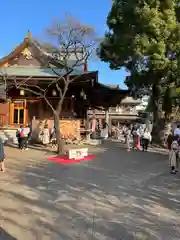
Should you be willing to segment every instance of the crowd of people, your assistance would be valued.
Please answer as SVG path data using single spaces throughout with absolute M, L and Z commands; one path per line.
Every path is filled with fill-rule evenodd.
M 133 149 L 138 150 L 147 151 L 148 149 L 148 147 L 152 140 L 151 134 L 149 130 L 141 125 L 139 126 L 135 126 L 135 125 L 133 126 L 124 126 L 123 133 L 125 138 L 125 142 L 127 146 L 127 151 L 129 151 Z
M 19 149 L 24 150 L 28 150 L 28 144 L 31 134 L 31 130 L 29 125 L 25 126 L 27 127 L 19 126 L 21 127 L 17 130 L 16 135 L 18 141 L 18 145 Z
M 125 140 L 125 143 L 127 147 L 127 151 L 136 150 L 147 151 L 148 149 L 149 144 L 152 142 L 152 138 L 151 133 L 147 128 L 142 125 L 137 126 L 128 125 L 130 126 L 124 126 L 122 132 L 124 136 Z M 177 126 L 177 127 L 168 134 L 167 141 L 167 147 L 169 151 L 169 161 L 171 172 L 171 173 L 175 174 L 177 173 L 179 168 L 180 154 L 180 125 Z M 30 137 L 31 137 L 31 129 L 29 125 L 25 127 L 21 126 L 16 132 L 16 136 L 18 140 L 18 145 L 19 149 L 23 150 L 27 150 Z M 57 142 L 56 139 L 56 135 L 55 128 L 53 128 L 50 132 L 47 125 L 46 125 L 40 134 L 40 136 L 43 144 L 46 145 L 50 143 L 51 141 L 52 147 L 56 147 Z M 4 164 L 5 158 L 3 142 L 1 138 L 0 139 L 0 170 L 3 171 L 5 170 Z M 107 135 L 106 131 L 104 134 Z
M 28 148 L 28 143 L 31 133 L 30 127 L 28 124 L 26 127 L 20 126 L 21 127 L 17 130 L 16 135 L 18 141 L 18 145 L 19 149 L 23 150 L 27 150 Z M 2 138 L 0 136 L 0 169 L 3 173 L 5 170 L 5 166 L 4 161 L 5 163 L 5 157 L 4 146 Z
M 18 145 L 19 149 L 24 150 L 28 150 L 28 145 L 31 135 L 31 129 L 29 125 L 25 126 L 27 127 L 19 126 L 21 127 L 17 130 L 16 135 L 18 141 Z M 43 129 L 42 130 L 39 134 L 39 138 L 40 142 L 44 145 L 48 145 L 50 142 L 52 145 L 52 147 L 56 147 L 56 137 L 55 128 L 49 130 L 48 125 L 45 125 Z
M 17 130 L 16 135 L 18 142 L 18 148 L 23 151 L 24 150 L 28 150 L 28 144 L 31 137 L 31 129 L 29 125 L 25 126 L 27 127 L 19 126 L 21 127 Z M 52 147 L 57 147 L 56 134 L 55 129 L 54 127 L 51 131 L 48 129 L 48 125 L 45 125 L 41 133 L 40 131 L 40 135 L 42 142 L 42 144 L 46 145 L 50 143 L 51 141 Z M 5 157 L 4 146 L 2 138 L 0 136 L 0 171 L 4 172 L 5 170 L 5 166 L 4 161 L 5 163 Z
M 49 129 L 47 124 L 46 123 L 44 127 L 39 133 L 39 138 L 40 142 L 44 145 L 49 145 L 47 144 L 51 143 L 51 147 L 54 148 L 58 147 L 57 146 L 56 134 L 55 127 L 54 127 L 51 129 Z

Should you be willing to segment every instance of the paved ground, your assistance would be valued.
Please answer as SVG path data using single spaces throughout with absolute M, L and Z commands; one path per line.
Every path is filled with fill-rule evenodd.
M 68 166 L 64 166 L 46 161 L 47 155 L 42 151 L 30 150 L 21 154 L 17 149 L 7 148 L 6 150 L 8 158 L 7 163 L 7 172 L 0 174 L 0 220 L 1 232 L 0 239 L 17 240 L 74 240 L 78 239 L 85 240 L 117 240 L 146 239 L 153 240 L 180 239 L 180 174 L 172 177 L 168 172 L 168 163 L 167 156 L 159 153 L 127 152 L 119 147 L 117 142 L 112 143 L 106 143 L 102 147 L 92 150 L 98 155 L 96 160 Z

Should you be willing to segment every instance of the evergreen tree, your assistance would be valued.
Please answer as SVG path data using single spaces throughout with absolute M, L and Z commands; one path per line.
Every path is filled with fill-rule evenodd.
M 180 53 L 180 25 L 179 21 L 180 15 L 180 10 L 179 1 L 175 0 L 114 0 L 109 14 L 107 18 L 107 24 L 109 29 L 106 33 L 104 38 L 99 47 L 98 53 L 101 60 L 109 63 L 110 68 L 115 69 L 120 69 L 124 66 L 131 73 L 125 82 L 129 87 L 138 88 L 144 87 L 152 89 L 152 93 L 154 116 L 154 120 L 158 122 L 160 110 L 159 105 L 160 96 L 162 98 L 163 89 L 167 87 L 170 83 L 175 82 L 175 85 L 179 85 L 179 69 L 180 63 L 179 59 Z

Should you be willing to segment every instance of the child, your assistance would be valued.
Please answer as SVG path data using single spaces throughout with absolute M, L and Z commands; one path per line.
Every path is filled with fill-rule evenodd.
M 171 169 L 171 173 L 176 174 L 178 166 L 180 165 L 178 164 L 179 158 L 179 147 L 178 140 L 177 136 L 174 136 L 173 139 L 171 146 L 171 150 L 169 154 L 169 161 Z
M 4 148 L 2 139 L 0 137 L 0 169 L 3 173 L 5 170 L 4 161 L 5 159 Z

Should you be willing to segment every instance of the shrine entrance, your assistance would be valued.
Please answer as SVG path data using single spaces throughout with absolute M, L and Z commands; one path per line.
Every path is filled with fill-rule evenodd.
M 27 109 L 26 104 L 26 100 L 18 100 L 14 101 L 14 102 L 10 104 L 10 124 L 13 125 L 26 125 L 28 122 Z

